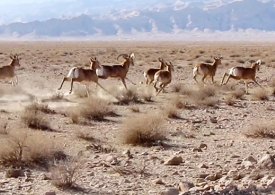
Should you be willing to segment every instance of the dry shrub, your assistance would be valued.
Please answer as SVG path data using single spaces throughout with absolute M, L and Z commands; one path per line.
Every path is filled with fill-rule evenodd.
M 101 121 L 105 120 L 105 117 L 110 116 L 114 116 L 116 115 L 113 109 L 110 104 L 106 101 L 102 99 L 94 97 L 90 97 L 85 99 L 84 99 L 77 108 L 74 109 L 73 113 L 71 113 L 72 119 L 72 120 L 77 122 L 78 121 L 78 117 L 81 117 L 85 119 L 92 120 Z
M 268 83 L 269 86 L 271 87 L 275 87 L 275 78 L 274 78 L 270 79 L 270 81 Z
M 167 106 L 171 106 L 177 108 L 175 109 L 180 109 L 185 108 L 186 104 L 186 102 L 183 102 L 183 98 L 180 98 L 182 97 L 178 94 L 172 94 L 168 97 L 169 99 L 167 103 Z
M 245 94 L 246 93 L 244 89 L 237 89 L 229 93 L 235 98 L 238 99 L 242 99 Z
M 237 57 L 241 57 L 241 55 L 239 54 L 232 54 L 229 56 L 233 58 Z
M 237 62 L 243 64 L 246 62 L 246 61 L 242 59 L 238 59 Z
M 257 138 L 275 138 L 275 129 L 274 127 L 275 121 L 274 121 L 266 120 L 268 121 L 263 121 L 259 123 L 255 123 L 243 129 L 242 133 L 246 136 L 248 137 Z
M 75 87 L 74 90 L 74 95 L 78 98 L 87 98 L 88 96 L 87 92 L 85 88 L 86 87 Z
M 26 107 L 27 108 L 30 110 L 40 111 L 47 114 L 53 114 L 57 113 L 53 110 L 49 108 L 48 104 L 39 104 L 35 102 Z
M 177 93 L 181 92 L 182 91 L 183 85 L 180 83 L 173 83 L 171 86 L 171 91 Z
M 46 167 L 50 164 L 55 160 L 61 158 L 61 154 L 63 154 L 62 158 L 66 156 L 52 140 L 44 135 L 44 134 L 40 132 L 36 132 L 25 130 L 19 131 L 13 131 L 5 137 L 2 137 L 1 143 L 3 144 L 0 149 L 0 164 L 11 167 L 18 167 L 23 165 L 28 166 L 38 165 L 41 166 L 46 166 Z
M 162 111 L 168 118 L 172 118 L 176 119 L 180 118 L 180 115 L 178 110 L 176 106 L 174 105 L 167 105 Z
M 145 88 L 144 87 L 140 93 L 140 99 L 143 100 L 147 102 L 151 102 L 153 101 L 152 98 L 153 98 L 155 93 L 155 89 L 151 86 L 148 87 L 147 85 Z
M 123 105 L 128 105 L 134 103 L 142 103 L 140 96 L 138 93 L 137 89 L 135 88 L 131 88 L 127 90 L 123 90 L 119 95 L 119 96 L 115 97 L 118 99 L 118 104 Z
M 49 99 L 52 101 L 59 101 L 64 99 L 64 93 L 58 92 L 57 92 L 53 94 Z
M 46 114 L 41 110 L 45 111 L 45 107 L 41 106 L 40 105 L 36 103 L 33 103 L 28 106 L 27 106 L 22 114 L 21 118 L 23 122 L 27 125 L 27 127 L 34 129 L 47 130 L 52 130 L 50 126 L 49 127 L 49 123 L 46 118 Z
M 266 100 L 270 99 L 268 97 L 268 93 L 265 89 L 258 87 L 254 89 L 253 89 L 252 93 L 252 97 L 256 99 L 257 100 Z
M 90 131 L 77 130 L 75 133 L 76 137 L 87 141 L 94 141 L 96 140 L 93 135 L 92 135 Z
M 0 135 L 7 135 L 8 133 L 7 124 L 9 123 L 3 123 L 5 124 L 1 124 L 0 127 Z
M 79 164 L 74 160 L 70 160 L 68 161 L 64 161 L 59 163 L 50 169 L 51 177 L 52 184 L 57 187 L 63 189 L 73 188 L 76 187 L 76 181 L 78 177 L 79 174 L 80 164 Z
M 140 112 L 140 110 L 138 106 L 133 104 L 134 105 L 131 105 L 129 109 L 133 112 L 138 113 Z
M 224 99 L 225 103 L 230 106 L 234 105 L 235 101 L 235 99 L 233 95 L 229 94 L 225 96 Z
M 214 106 L 219 102 L 219 98 L 217 96 L 217 90 L 215 86 L 211 85 L 208 85 L 206 86 L 197 90 L 192 91 L 191 97 L 190 97 L 193 103 L 194 103 L 201 106 Z
M 150 146 L 160 140 L 164 140 L 166 137 L 166 133 L 163 126 L 164 122 L 162 117 L 158 114 L 154 113 L 150 114 L 143 114 L 135 116 L 134 117 L 125 119 L 122 124 L 121 129 L 119 133 L 117 138 L 124 144 L 128 144 L 146 146 Z

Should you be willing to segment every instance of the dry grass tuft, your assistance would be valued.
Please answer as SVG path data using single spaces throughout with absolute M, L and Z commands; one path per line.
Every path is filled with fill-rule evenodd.
M 173 83 L 171 86 L 171 91 L 175 93 L 178 93 L 182 91 L 183 87 L 184 86 L 180 83 Z
M 132 89 L 124 90 L 123 90 L 121 94 L 118 96 L 117 97 L 118 101 L 119 100 L 118 104 L 121 105 L 127 105 L 135 103 L 142 103 L 140 96 L 138 93 L 138 91 L 134 88 L 130 88 Z
M 61 153 L 63 154 L 63 157 L 66 156 L 54 143 L 51 139 L 46 137 L 43 133 L 39 132 L 35 132 L 27 130 L 23 130 L 19 131 L 13 131 L 6 136 L 1 138 L 2 147 L 0 149 L 0 164 L 4 166 L 12 167 L 27 166 L 33 166 L 35 165 L 47 167 L 57 158 L 59 158 Z
M 174 105 L 170 105 L 168 104 L 162 111 L 164 114 L 165 115 L 169 118 L 173 119 L 177 119 L 181 118 L 177 107 Z
M 227 94 L 224 98 L 224 100 L 226 104 L 226 105 L 233 106 L 235 103 L 235 99 L 233 95 L 229 94 Z
M 64 93 L 58 92 L 54 93 L 49 99 L 49 100 L 54 101 L 59 101 L 64 99 Z
M 131 105 L 129 109 L 133 112 L 135 113 L 139 113 L 140 111 L 139 107 L 138 106 L 133 104 L 134 105 Z
M 269 86 L 271 87 L 275 87 L 275 78 L 274 78 L 270 79 L 270 81 L 268 83 Z
M 125 119 L 122 124 L 121 129 L 119 133 L 117 138 L 124 144 L 128 144 L 146 146 L 150 146 L 157 143 L 158 141 L 163 140 L 166 138 L 166 133 L 164 129 L 163 124 L 164 122 L 162 117 L 158 114 L 153 113 L 155 114 L 143 114 L 135 116 L 134 117 Z
M 266 90 L 259 87 L 258 87 L 254 89 L 253 89 L 252 93 L 252 97 L 256 99 L 257 100 L 264 100 L 262 101 L 267 100 L 269 99 L 268 95 L 269 95 L 267 91 Z
M 238 99 L 242 99 L 245 94 L 246 93 L 244 89 L 237 89 L 229 93 L 235 98 Z
M 73 108 L 69 115 L 71 116 L 72 120 L 74 123 L 78 123 L 79 119 L 79 117 L 90 120 L 103 121 L 105 120 L 107 116 L 115 116 L 116 114 L 113 109 L 111 105 L 106 101 L 102 99 L 94 97 L 90 97 L 83 100 L 78 107 Z
M 92 132 L 87 131 L 77 130 L 75 133 L 76 137 L 87 141 L 94 141 L 98 140 L 90 133 Z
M 27 106 L 22 114 L 21 118 L 23 122 L 27 125 L 27 127 L 34 129 L 47 130 L 52 130 L 52 129 L 49 125 L 49 123 L 46 118 L 46 114 L 44 112 L 48 113 L 51 112 L 47 107 L 43 106 L 40 105 L 36 103 L 33 103 L 28 106 Z
M 8 131 L 7 127 L 8 123 L 3 123 L 5 124 L 0 124 L 0 135 L 7 135 L 9 131 Z
M 78 98 L 87 98 L 88 96 L 87 92 L 85 88 L 86 87 L 80 86 L 79 87 L 75 87 L 73 91 L 74 91 L 74 95 Z
M 210 106 L 212 107 L 218 104 L 219 100 L 218 96 L 217 95 L 218 90 L 215 86 L 209 85 L 206 86 L 201 88 L 200 88 L 197 90 L 192 90 L 190 98 L 191 98 L 191 102 L 197 105 L 202 106 Z
M 154 90 L 152 86 L 148 87 L 146 87 L 143 89 L 142 90 L 140 93 L 140 99 L 141 99 L 147 102 L 152 102 L 153 100 L 153 99 L 155 92 L 155 88 Z
M 244 129 L 242 132 L 245 136 L 255 138 L 275 138 L 275 129 L 274 127 L 275 121 L 272 121 L 268 120 L 260 123 L 253 124 Z
M 76 161 L 70 160 L 72 161 L 67 161 L 61 162 L 55 166 L 50 169 L 51 175 L 52 184 L 58 188 L 65 189 L 73 188 L 76 187 L 76 181 L 78 177 L 78 173 L 80 166 Z

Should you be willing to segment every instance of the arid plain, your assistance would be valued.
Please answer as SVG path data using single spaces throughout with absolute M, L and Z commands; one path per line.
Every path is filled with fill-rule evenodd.
M 272 194 L 275 190 L 274 154 L 275 140 L 274 98 L 275 90 L 275 42 L 141 42 L 121 41 L 99 42 L 94 41 L 50 42 L 5 42 L 1 41 L 0 60 L 1 66 L 7 65 L 11 62 L 10 54 L 18 54 L 21 66 L 14 68 L 19 80 L 17 86 L 13 86 L 7 81 L 1 80 L 0 88 L 0 194 L 133 194 Z M 62 90 L 57 90 L 63 78 L 74 65 L 89 68 L 91 57 L 96 57 L 100 63 L 109 65 L 122 63 L 123 59 L 116 59 L 119 54 L 129 54 L 135 52 L 135 64 L 129 68 L 127 76 L 135 85 L 126 80 L 128 91 L 124 89 L 122 82 L 116 78 L 100 79 L 99 82 L 108 92 L 91 83 L 89 89 L 90 97 L 87 97 L 84 85 L 75 83 L 73 93 L 69 95 L 70 83 L 65 81 Z M 248 66 L 248 61 L 260 59 L 262 63 L 256 79 L 263 88 L 249 82 L 249 93 L 245 94 L 244 82 L 231 79 L 226 86 L 219 85 L 225 71 L 234 66 Z M 160 94 L 156 96 L 153 86 L 145 86 L 143 72 L 150 68 L 157 68 L 159 64 L 159 57 L 173 64 L 172 81 Z M 193 68 L 196 63 L 202 61 L 213 62 L 213 56 L 223 56 L 214 78 L 216 83 L 212 84 L 208 78 L 207 85 L 197 84 L 193 78 Z

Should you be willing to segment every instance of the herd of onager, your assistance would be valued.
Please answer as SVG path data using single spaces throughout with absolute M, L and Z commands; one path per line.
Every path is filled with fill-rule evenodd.
M 85 84 L 87 92 L 87 95 L 89 95 L 87 87 L 90 82 L 94 82 L 103 89 L 105 90 L 103 86 L 98 83 L 99 79 L 106 79 L 110 77 L 116 78 L 120 78 L 125 88 L 127 89 L 127 86 L 125 80 L 126 79 L 130 81 L 127 77 L 128 70 L 131 65 L 134 65 L 135 57 L 134 53 L 129 54 L 121 54 L 116 58 L 119 59 L 120 57 L 124 58 L 124 62 L 120 64 L 112 65 L 105 65 L 101 64 L 95 57 L 90 57 L 90 68 L 76 67 L 71 68 L 69 72 L 66 77 L 64 77 L 58 90 L 62 88 L 63 83 L 66 81 L 70 81 L 71 83 L 70 94 L 72 91 L 74 81 L 75 82 L 79 82 Z M 168 62 L 161 58 L 159 58 L 160 65 L 159 68 L 150 68 L 144 72 L 145 81 L 146 85 L 154 84 L 153 85 L 158 95 L 172 80 L 172 71 L 174 70 L 174 66 L 170 61 Z M 238 80 L 244 80 L 245 84 L 246 92 L 247 94 L 248 92 L 247 80 L 251 80 L 261 87 L 255 79 L 256 75 L 256 71 L 258 70 L 262 60 L 259 60 L 255 62 L 248 62 L 252 65 L 249 67 L 241 67 L 239 66 L 230 68 L 229 70 L 224 73 L 222 80 L 220 84 L 221 85 L 227 84 L 230 78 Z M 196 78 L 200 74 L 202 77 L 202 82 L 205 83 L 204 79 L 208 76 L 212 78 L 212 83 L 215 83 L 214 78 L 218 65 L 221 65 L 222 56 L 218 57 L 214 57 L 214 63 L 209 63 L 201 62 L 196 64 L 193 70 L 193 77 L 197 83 L 198 82 Z M 18 55 L 9 55 L 12 60 L 10 64 L 5 66 L 0 67 L 0 80 L 11 79 L 12 85 L 16 85 L 18 81 L 17 75 L 15 73 L 15 66 L 20 66 L 19 59 Z M 226 81 L 223 80 L 227 77 Z M 14 78 L 16 79 L 14 83 Z

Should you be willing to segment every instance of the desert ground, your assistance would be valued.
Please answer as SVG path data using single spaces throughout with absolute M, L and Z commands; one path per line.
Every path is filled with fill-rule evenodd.
M 46 194 L 50 195 L 81 194 L 126 194 L 137 195 L 146 194 L 150 195 L 203 194 L 275 194 L 275 164 L 274 160 L 275 136 L 274 102 L 275 86 L 275 42 L 188 42 L 174 41 L 168 42 L 132 41 L 94 41 L 50 42 L 36 41 L 6 42 L 2 41 L 0 49 L 0 67 L 11 64 L 10 54 L 19 54 L 20 66 L 14 68 L 18 78 L 17 86 L 11 86 L 10 78 L 0 81 L 0 194 Z M 96 57 L 101 64 L 113 65 L 123 63 L 123 58 L 116 59 L 118 55 L 135 53 L 135 64 L 129 68 L 127 76 L 134 84 L 126 80 L 128 91 L 118 78 L 99 79 L 99 83 L 107 90 L 105 91 L 91 82 L 89 86 L 89 98 L 83 84 L 74 83 L 73 93 L 69 94 L 70 82 L 65 82 L 61 90 L 57 90 L 62 80 L 72 67 L 79 66 L 89 68 L 91 57 Z M 159 57 L 173 64 L 172 81 L 163 91 L 156 95 L 153 85 L 145 86 L 143 73 L 146 69 L 159 67 Z M 227 85 L 219 86 L 224 73 L 233 66 L 250 67 L 250 62 L 259 60 L 262 62 L 255 78 L 262 88 L 249 81 L 249 94 L 245 93 L 244 82 L 231 79 Z M 193 69 L 196 63 L 204 61 L 212 64 L 214 56 L 223 56 L 221 63 L 217 68 L 214 85 L 208 77 L 204 86 L 201 81 L 201 76 L 198 76 L 199 84 L 193 78 Z

